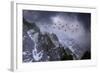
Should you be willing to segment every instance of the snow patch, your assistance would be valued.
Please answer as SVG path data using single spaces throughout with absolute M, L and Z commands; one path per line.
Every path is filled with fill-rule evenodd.
M 41 59 L 43 55 L 43 50 L 39 52 L 38 52 L 36 48 L 34 48 L 32 52 L 33 57 L 35 61 L 37 61 L 41 60 Z

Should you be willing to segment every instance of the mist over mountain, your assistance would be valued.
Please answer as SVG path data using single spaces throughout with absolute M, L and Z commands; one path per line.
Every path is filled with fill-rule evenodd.
M 90 22 L 91 14 L 87 13 L 80 13 L 66 12 L 62 12 L 44 11 L 39 11 L 27 10 L 23 10 L 23 62 L 30 62 L 47 61 L 53 61 L 70 60 L 77 60 L 86 59 L 90 59 L 91 43 L 91 33 L 90 26 L 91 28 Z

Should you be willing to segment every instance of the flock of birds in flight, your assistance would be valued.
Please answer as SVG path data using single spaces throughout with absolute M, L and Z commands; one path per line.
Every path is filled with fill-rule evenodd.
M 70 24 L 72 25 L 64 24 L 65 25 L 61 24 L 54 24 L 53 27 L 53 29 L 57 28 L 59 30 L 63 30 L 64 32 L 71 31 L 73 33 L 78 31 L 79 25 L 77 24 Z

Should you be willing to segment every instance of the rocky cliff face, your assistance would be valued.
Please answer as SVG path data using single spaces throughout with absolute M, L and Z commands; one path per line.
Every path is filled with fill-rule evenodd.
M 57 34 L 46 32 L 45 31 L 42 35 L 42 33 L 38 26 L 37 27 L 35 23 L 28 23 L 23 17 L 23 62 L 31 62 L 46 61 L 57 61 L 66 60 L 81 59 L 81 58 L 83 54 L 82 55 L 79 49 L 79 46 L 77 45 L 71 46 L 73 45 L 68 46 L 67 44 L 67 46 L 63 46 L 59 41 L 59 40 L 56 35 Z M 74 47 L 75 46 L 77 47 Z

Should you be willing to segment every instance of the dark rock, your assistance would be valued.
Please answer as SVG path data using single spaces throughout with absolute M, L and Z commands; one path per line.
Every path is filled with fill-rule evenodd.
M 86 51 L 81 59 L 91 59 L 91 53 L 88 51 Z
M 31 23 L 27 22 L 23 17 L 23 27 L 27 27 L 22 30 L 25 31 L 23 30 L 28 30 L 32 29 L 36 32 L 40 32 L 40 30 L 36 25 L 35 23 Z

